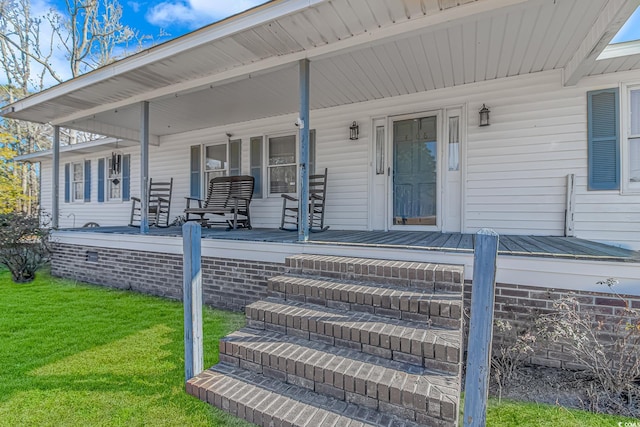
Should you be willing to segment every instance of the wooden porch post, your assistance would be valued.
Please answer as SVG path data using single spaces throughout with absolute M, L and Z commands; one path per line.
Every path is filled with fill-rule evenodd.
M 486 413 L 488 394 L 493 326 L 495 295 L 496 266 L 499 237 L 495 231 L 488 229 L 481 229 L 476 235 L 475 241 L 471 306 L 469 329 L 463 422 L 464 427 L 481 426 L 486 426 Z
M 299 125 L 299 147 L 300 157 L 299 178 L 298 182 L 300 187 L 299 197 L 298 222 L 298 241 L 308 242 L 309 234 L 309 174 L 308 170 L 309 156 L 309 141 L 310 137 L 309 118 L 309 59 L 303 59 L 299 61 L 299 94 L 300 98 Z
M 60 126 L 54 126 L 53 145 L 53 154 L 52 199 L 52 229 L 59 229 L 59 183 L 60 161 Z
M 148 215 L 148 188 L 149 148 L 149 101 L 141 101 L 140 137 L 141 153 L 140 160 L 140 199 L 141 203 L 140 218 L 140 234 L 148 234 L 149 230 Z
M 202 314 L 202 285 L 201 262 L 201 224 L 193 222 L 187 222 L 182 226 L 183 242 L 183 289 L 184 323 L 185 365 L 185 382 L 203 371 L 203 337 Z

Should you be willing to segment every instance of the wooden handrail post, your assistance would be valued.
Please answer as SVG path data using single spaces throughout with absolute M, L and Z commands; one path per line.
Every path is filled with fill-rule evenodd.
M 475 239 L 474 261 L 469 332 L 468 343 L 463 423 L 465 427 L 486 426 L 486 411 L 487 405 L 493 325 L 495 294 L 496 265 L 499 236 L 494 230 L 482 229 L 476 234 Z
M 203 371 L 203 342 L 202 319 L 202 285 L 201 262 L 201 227 L 199 223 L 187 222 L 182 226 L 184 255 L 183 256 L 183 288 L 184 322 L 185 366 L 185 382 Z

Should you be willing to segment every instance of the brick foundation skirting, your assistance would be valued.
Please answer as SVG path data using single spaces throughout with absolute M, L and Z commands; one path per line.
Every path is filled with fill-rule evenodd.
M 120 249 L 101 248 L 57 243 L 51 262 L 52 275 L 115 288 L 124 289 L 180 300 L 182 296 L 182 255 L 175 255 Z M 496 289 L 495 318 L 510 321 L 516 331 L 522 331 L 531 325 L 537 315 L 552 312 L 554 302 L 570 293 L 580 301 L 582 309 L 592 310 L 598 314 L 596 320 L 612 325 L 618 322 L 624 305 L 620 300 L 607 293 L 563 290 L 521 285 L 497 284 Z M 285 270 L 285 264 L 249 261 L 233 259 L 202 257 L 204 303 L 210 306 L 239 311 L 249 304 L 267 297 L 267 280 L 271 277 L 282 274 Z M 579 368 L 568 353 L 566 347 L 560 344 L 537 342 L 536 353 L 530 360 L 531 364 L 570 369 Z M 623 296 L 631 307 L 640 309 L 640 297 Z M 467 312 L 470 305 L 471 283 L 465 283 L 465 307 Z M 505 339 L 494 330 L 494 346 Z
M 183 274 L 181 255 L 177 255 L 118 249 L 74 245 L 57 243 L 50 263 L 52 275 L 115 288 L 130 290 L 180 300 L 182 299 Z M 270 277 L 283 273 L 284 264 L 218 258 L 202 257 L 203 300 L 205 304 L 214 307 L 238 311 L 243 310 L 246 305 L 267 297 L 267 281 Z

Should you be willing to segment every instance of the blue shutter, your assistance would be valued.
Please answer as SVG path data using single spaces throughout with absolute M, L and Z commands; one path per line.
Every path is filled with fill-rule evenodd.
M 91 161 L 89 160 L 85 160 L 84 165 L 84 201 L 86 202 L 90 202 L 91 200 Z
M 105 198 L 105 181 L 104 183 L 105 175 L 105 159 L 102 158 L 98 160 L 98 202 L 104 202 Z
M 69 203 L 70 201 L 70 190 L 71 186 L 70 177 L 70 165 L 71 164 L 67 163 L 64 166 L 64 175 L 65 179 L 64 190 L 64 199 L 65 203 Z
M 191 146 L 190 153 L 190 197 L 201 198 L 201 146 Z
M 617 88 L 587 92 L 588 112 L 588 190 L 616 190 L 620 188 L 620 149 L 619 126 L 619 92 Z
M 130 154 L 128 154 L 123 156 L 122 161 L 122 201 L 130 201 Z

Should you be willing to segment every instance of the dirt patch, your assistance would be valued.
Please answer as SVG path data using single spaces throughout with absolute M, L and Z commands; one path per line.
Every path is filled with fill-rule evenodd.
M 628 396 L 611 396 L 597 388 L 595 383 L 582 373 L 553 368 L 534 366 L 526 366 L 519 369 L 515 379 L 508 382 L 501 390 L 496 382 L 492 379 L 490 386 L 490 392 L 491 396 L 504 398 L 514 400 L 543 403 L 565 407 L 618 415 L 624 415 L 634 417 L 640 417 L 640 402 L 637 395 L 630 403 Z

